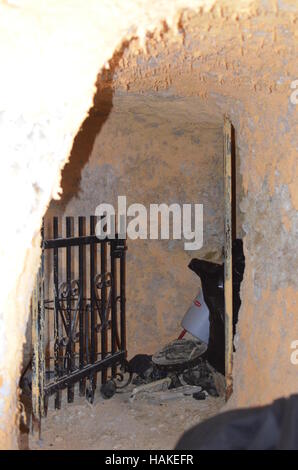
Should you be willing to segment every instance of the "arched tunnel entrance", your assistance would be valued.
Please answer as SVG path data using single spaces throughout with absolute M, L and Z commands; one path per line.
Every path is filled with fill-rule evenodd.
M 181 320 L 194 299 L 200 285 L 199 279 L 187 266 L 194 257 L 214 265 L 222 265 L 224 229 L 222 152 L 224 116 L 228 116 L 235 129 L 235 192 L 236 223 L 232 226 L 233 236 L 244 240 L 245 277 L 241 287 L 241 307 L 234 340 L 233 369 L 233 393 L 227 407 L 262 405 L 297 391 L 296 363 L 290 360 L 296 332 L 296 247 L 297 187 L 295 180 L 295 101 L 291 100 L 296 70 L 295 11 L 286 1 L 272 7 L 270 2 L 241 6 L 222 4 L 182 13 L 176 30 L 166 26 L 145 37 L 144 45 L 134 38 L 120 49 L 99 76 L 93 106 L 74 139 L 74 134 L 90 100 L 90 81 L 115 49 L 115 34 L 130 38 L 135 33 L 144 39 L 144 30 L 151 29 L 151 18 L 140 27 L 114 29 L 113 20 L 103 34 L 96 16 L 78 2 L 81 14 L 74 18 L 65 13 L 57 15 L 58 29 L 52 15 L 44 15 L 44 24 L 50 23 L 40 36 L 46 54 L 42 55 L 34 40 L 39 25 L 20 39 L 18 26 L 18 47 L 6 55 L 10 76 L 20 76 L 11 64 L 19 64 L 24 39 L 33 51 L 30 64 L 39 64 L 39 74 L 31 81 L 27 67 L 23 67 L 26 86 L 14 87 L 10 113 L 1 115 L 7 152 L 3 182 L 5 200 L 10 201 L 6 215 L 11 230 L 2 232 L 2 286 L 6 292 L 2 299 L 1 360 L 0 395 L 0 442 L 2 447 L 15 446 L 18 373 L 26 318 L 39 255 L 40 222 L 44 215 L 45 238 L 52 237 L 53 216 L 58 217 L 61 229 L 66 216 L 89 218 L 100 203 L 116 204 L 118 196 L 127 196 L 128 205 L 168 204 L 204 203 L 204 243 L 193 255 L 183 247 L 185 240 L 173 237 L 160 239 L 127 238 L 126 329 L 128 360 L 138 353 L 150 356 L 181 334 Z M 125 394 L 116 394 L 109 400 L 102 399 L 99 379 L 93 406 L 74 390 L 74 401 L 69 404 L 66 390 L 62 392 L 60 410 L 54 408 L 55 397 L 49 397 L 47 418 L 42 419 L 42 441 L 35 437 L 28 443 L 28 427 L 23 421 L 20 446 L 27 448 L 86 448 L 173 447 L 180 434 L 192 424 L 219 412 L 225 401 L 224 393 L 196 401 L 192 396 L 159 404 L 144 400 L 124 401 Z M 50 379 L 53 368 L 52 322 L 45 323 L 47 371 Z M 51 202 L 45 215 L 45 209 L 51 196 L 56 198 L 61 166 L 72 142 L 71 158 L 62 172 L 62 200 Z M 57 44 L 56 63 L 48 53 Z M 31 357 L 29 340 L 23 356 Z M 52 283 L 51 268 L 45 282 Z M 43 91 L 48 83 L 49 93 Z
M 225 234 L 224 114 L 217 101 L 200 98 L 190 79 L 188 93 L 175 93 L 169 86 L 160 91 L 155 87 L 130 91 L 119 85 L 127 67 L 117 65 L 99 76 L 93 106 L 75 138 L 69 161 L 62 172 L 62 195 L 59 201 L 52 201 L 44 217 L 43 238 L 53 250 L 44 250 L 44 342 L 45 386 L 61 384 L 61 391 L 49 395 L 46 400 L 47 418 L 42 419 L 42 434 L 46 448 L 92 448 L 94 443 L 86 428 L 95 426 L 97 418 L 106 423 L 106 435 L 117 428 L 113 445 L 129 447 L 135 439 L 136 431 L 127 432 L 127 424 L 139 427 L 137 446 L 146 446 L 149 438 L 152 446 L 173 446 L 182 431 L 194 423 L 199 414 L 206 418 L 218 412 L 225 402 L 225 354 L 223 273 Z M 88 310 L 92 301 L 92 287 L 85 288 L 83 322 L 84 326 L 80 326 L 80 314 L 76 316 L 76 307 L 80 302 L 80 296 L 68 298 L 69 292 L 79 287 L 80 249 L 70 249 L 60 239 L 92 234 L 99 219 L 91 220 L 101 204 L 109 204 L 119 211 L 119 197 L 126 197 L 126 207 L 136 207 L 127 216 L 140 216 L 140 205 L 147 210 L 145 230 L 140 220 L 134 223 L 134 236 L 127 236 L 125 295 L 126 301 L 126 349 L 128 363 L 137 364 L 132 384 L 106 401 L 101 392 L 102 382 L 116 377 L 119 370 L 111 364 L 106 370 L 97 369 L 91 384 L 89 375 L 69 386 L 63 383 L 64 377 L 103 358 L 103 346 L 107 357 L 113 349 L 120 352 L 120 341 L 113 346 L 113 320 L 108 320 L 104 347 L 102 340 L 102 318 L 92 321 L 92 309 Z M 214 326 L 209 318 L 207 339 L 192 335 L 189 330 L 180 342 L 189 345 L 195 340 L 208 345 L 208 336 L 212 336 L 212 349 L 208 369 L 201 368 L 201 382 L 184 381 L 183 369 L 169 376 L 163 372 L 148 375 L 152 368 L 151 356 L 184 335 L 182 320 L 191 305 L 200 305 L 198 289 L 205 293 L 209 315 L 218 315 Z M 231 187 L 233 182 L 233 200 L 228 201 L 233 217 L 229 229 L 234 238 L 242 238 L 241 215 L 238 202 L 243 195 L 234 139 L 230 147 L 233 164 Z M 180 234 L 175 236 L 175 213 L 171 213 L 166 221 L 169 225 L 168 236 L 163 236 L 162 213 L 157 220 L 161 225 L 152 238 L 151 205 L 175 207 L 180 211 Z M 83 285 L 102 275 L 86 247 Z M 72 353 L 67 348 L 69 314 L 75 324 Z M 187 269 L 193 258 L 203 260 L 208 269 L 199 277 L 200 269 Z M 146 384 L 153 387 L 153 391 L 138 395 L 138 399 L 131 401 L 132 391 Z M 183 211 L 187 204 L 191 208 L 188 228 L 193 238 L 186 235 Z M 203 220 L 198 221 L 195 206 L 202 205 Z M 105 252 L 107 273 L 112 270 L 109 252 Z M 92 393 L 92 411 L 82 396 Z M 67 437 L 68 420 L 73 422 L 71 437 Z M 111 440 L 103 438 L 101 446 L 111 446 Z M 95 249 L 100 266 L 103 251 Z M 163 380 L 162 388 L 154 392 L 154 385 Z M 201 388 L 207 374 L 210 385 Z M 51 240 L 59 238 L 56 250 Z M 86 420 L 76 419 L 82 413 L 86 414 Z M 33 436 L 31 446 L 40 446 Z M 81 328 L 87 337 L 80 341 Z M 213 272 L 214 268 L 220 271 L 217 278 Z M 174 376 L 176 397 L 172 389 Z M 197 392 L 200 402 L 192 397 Z M 55 320 L 56 307 L 60 318 Z M 151 73 L 157 79 L 158 70 Z M 93 347 L 96 355 L 91 359 Z M 103 409 L 108 416 L 103 419 Z M 59 347 L 56 340 L 60 333 Z M 165 428 L 173 431 L 165 434 Z M 119 295 L 119 317 L 121 300 Z

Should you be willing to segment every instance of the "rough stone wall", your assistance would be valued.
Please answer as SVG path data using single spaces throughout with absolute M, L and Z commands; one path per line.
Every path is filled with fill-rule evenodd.
M 126 92 L 115 95 L 110 113 L 96 138 L 87 164 L 79 170 L 81 177 L 80 185 L 76 195 L 70 194 L 73 189 L 72 176 L 76 171 L 89 147 L 82 144 L 76 149 L 77 159 L 72 154 L 70 164 L 72 169 L 62 181 L 63 193 L 61 201 L 53 201 L 46 216 L 47 221 L 55 214 L 88 216 L 95 213 L 96 206 L 101 203 L 113 204 L 117 212 L 117 198 L 121 195 L 127 196 L 127 206 L 134 203 L 144 204 L 149 214 L 150 204 L 199 204 L 204 204 L 204 245 L 200 251 L 184 251 L 184 240 L 159 240 L 128 240 L 127 265 L 127 320 L 128 352 L 130 357 L 137 353 L 152 353 L 163 344 L 178 336 L 181 330 L 180 321 L 198 290 L 199 278 L 187 268 L 190 258 L 197 256 L 221 262 L 224 232 L 223 187 L 223 145 L 222 122 L 216 115 L 208 114 L 204 102 L 198 99 L 186 99 L 165 94 L 137 95 Z M 95 115 L 103 109 L 109 109 L 108 105 L 101 102 L 92 110 Z
M 244 193 L 240 206 L 244 219 L 246 269 L 241 291 L 242 303 L 236 337 L 236 353 L 234 357 L 234 392 L 231 403 L 238 406 L 265 403 L 279 396 L 297 392 L 298 384 L 297 366 L 291 362 L 291 343 L 298 338 L 297 305 L 297 157 L 297 105 L 290 100 L 292 91 L 291 84 L 296 78 L 295 58 L 297 54 L 297 10 L 293 3 L 263 3 L 249 12 L 237 13 L 230 7 L 215 8 L 209 12 L 202 11 L 198 14 L 186 13 L 180 21 L 180 34 L 174 37 L 164 32 L 163 42 L 154 37 L 147 43 L 147 58 L 138 51 L 137 43 L 132 43 L 119 65 L 114 78 L 114 86 L 136 92 L 145 92 L 149 90 L 169 90 L 180 96 L 205 96 L 211 109 L 219 109 L 230 116 L 236 130 L 237 150 Z
M 291 81 L 297 79 L 297 6 L 295 0 L 227 2 L 223 0 L 129 1 L 98 2 L 94 0 L 40 2 L 36 0 L 2 1 L 0 2 L 1 60 L 0 112 L 2 169 L 1 182 L 2 215 L 7 230 L 1 230 L 0 363 L 0 448 L 16 447 L 17 387 L 29 301 L 39 257 L 39 231 L 41 218 L 51 197 L 57 194 L 60 170 L 69 154 L 73 138 L 91 105 L 96 75 L 124 40 L 139 36 L 144 39 L 146 30 L 153 31 L 161 20 L 166 20 L 161 34 L 148 37 L 144 67 L 137 63 L 139 44 L 131 44 L 130 58 L 122 56 L 129 66 L 119 80 L 124 89 L 133 91 L 175 88 L 176 94 L 199 95 L 213 101 L 222 111 L 229 114 L 236 128 L 245 196 L 242 206 L 244 212 L 245 248 L 247 264 L 242 290 L 242 304 L 238 328 L 237 349 L 234 360 L 234 405 L 243 405 L 268 402 L 278 396 L 297 392 L 298 382 L 297 366 L 290 363 L 290 342 L 298 338 L 297 324 L 297 209 L 298 203 L 296 159 L 297 141 L 295 130 L 297 106 L 289 101 Z M 149 57 L 161 55 L 161 79 L 151 80 L 154 67 L 148 68 Z M 195 16 L 187 12 L 178 23 L 177 12 L 185 6 L 198 8 Z
M 11 448 L 17 446 L 17 389 L 22 356 L 22 344 L 24 340 L 34 276 L 39 263 L 39 232 L 41 219 L 51 198 L 58 195 L 61 169 L 69 156 L 73 139 L 92 104 L 97 74 L 123 43 L 135 35 L 144 39 L 146 32 L 161 27 L 165 17 L 170 26 L 176 27 L 181 9 L 187 6 L 196 7 L 204 2 L 198 0 L 152 1 L 142 0 L 114 1 L 80 0 L 74 2 L 67 0 L 44 2 L 37 0 L 0 0 L 0 46 L 1 68 L 0 107 L 1 144 L 1 184 L 2 218 L 5 222 L 6 230 L 1 231 L 0 354 L 0 448 Z

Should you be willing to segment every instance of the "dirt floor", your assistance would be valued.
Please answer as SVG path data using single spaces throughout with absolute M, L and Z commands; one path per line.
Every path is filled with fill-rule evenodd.
M 61 410 L 53 410 L 53 398 L 50 403 L 47 418 L 43 419 L 41 438 L 28 434 L 28 429 L 23 428 L 20 445 L 24 449 L 40 450 L 77 449 L 103 449 L 107 450 L 126 449 L 173 449 L 182 433 L 192 426 L 218 413 L 220 409 L 224 404 L 224 397 L 215 398 L 208 396 L 204 401 L 198 401 L 191 397 L 180 398 L 164 402 L 150 402 L 146 399 L 136 399 L 132 402 L 129 401 L 130 392 L 129 388 L 125 393 L 118 393 L 108 400 L 103 399 L 97 390 L 93 405 L 89 404 L 85 398 L 77 397 L 72 405 L 64 402 Z

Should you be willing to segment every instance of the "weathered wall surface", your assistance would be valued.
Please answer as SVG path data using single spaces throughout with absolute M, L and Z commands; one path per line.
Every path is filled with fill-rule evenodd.
M 138 53 L 137 44 L 133 44 L 124 56 L 114 78 L 114 86 L 136 92 L 167 89 L 180 96 L 205 96 L 211 108 L 229 114 L 236 130 L 237 150 L 245 195 L 240 204 L 244 218 L 246 269 L 241 291 L 242 303 L 236 341 L 236 353 L 234 357 L 234 392 L 232 403 L 238 405 L 261 404 L 279 396 L 297 392 L 298 386 L 297 366 L 291 362 L 291 344 L 298 336 L 297 305 L 297 157 L 297 106 L 290 99 L 292 82 L 296 77 L 295 57 L 297 53 L 297 14 L 293 3 L 283 4 L 262 12 L 258 10 L 237 14 L 223 8 L 216 8 L 210 12 L 198 14 L 186 13 L 180 23 L 180 36 L 173 37 L 165 33 L 164 41 L 159 41 L 153 37 L 147 44 L 148 57 Z
M 125 92 L 113 97 L 113 108 L 95 140 L 88 162 L 81 171 L 81 180 L 77 195 L 73 196 L 72 174 L 76 171 L 75 164 L 81 166 L 81 158 L 75 159 L 67 178 L 63 179 L 63 194 L 60 201 L 53 201 L 47 214 L 46 220 L 54 214 L 75 215 L 90 215 L 95 213 L 96 206 L 101 203 L 111 203 L 117 212 L 117 197 L 123 195 L 127 196 L 127 206 L 134 203 L 143 204 L 149 213 L 150 204 L 199 204 L 204 204 L 204 245 L 200 251 L 184 251 L 184 240 L 173 240 L 171 231 L 170 240 L 128 240 L 127 265 L 127 320 L 128 352 L 130 357 L 137 353 L 153 353 L 161 345 L 178 336 L 181 330 L 180 321 L 198 290 L 199 278 L 187 268 L 190 259 L 195 256 L 221 261 L 224 228 L 223 215 L 223 149 L 222 122 L 216 115 L 208 114 L 205 103 L 198 99 L 185 99 L 166 94 L 136 95 Z M 101 102 L 93 110 L 94 114 L 109 107 Z M 89 147 L 82 145 L 75 151 L 82 157 Z
M 144 38 L 147 30 L 155 30 L 166 17 L 170 27 L 177 24 L 180 9 L 186 6 L 197 6 L 204 3 L 198 0 L 153 1 L 139 0 L 128 1 L 116 0 L 111 1 L 83 0 L 73 2 L 69 0 L 45 2 L 37 0 L 0 0 L 0 32 L 1 82 L 0 92 L 1 160 L 1 185 L 2 217 L 8 230 L 1 230 L 0 312 L 0 448 L 16 447 L 17 415 L 17 389 L 25 330 L 34 278 L 39 261 L 39 232 L 41 219 L 51 198 L 57 196 L 60 179 L 60 170 L 69 155 L 73 139 L 92 104 L 96 77 L 101 68 L 106 64 L 123 41 L 135 36 Z
M 298 204 L 296 159 L 297 141 L 295 126 L 297 119 L 297 106 L 290 101 L 291 81 L 297 79 L 297 6 L 295 0 L 271 1 L 241 1 L 234 3 L 222 1 L 128 1 L 98 2 L 94 0 L 41 2 L 34 0 L 0 1 L 1 63 L 0 111 L 2 169 L 1 184 L 2 216 L 8 230 L 1 230 L 0 363 L 0 448 L 16 447 L 16 422 L 17 384 L 30 295 L 39 255 L 39 230 L 41 218 L 51 197 L 57 194 L 60 170 L 68 156 L 73 138 L 91 104 L 96 74 L 124 39 L 141 35 L 155 28 L 161 19 L 168 20 L 169 30 L 165 26 L 161 35 L 149 37 L 146 46 L 147 56 L 142 57 L 137 42 L 131 44 L 131 50 L 118 61 L 120 67 L 128 65 L 123 73 L 119 73 L 117 86 L 130 91 L 172 89 L 176 95 L 205 97 L 223 112 L 228 112 L 236 128 L 245 196 L 241 207 L 244 213 L 245 249 L 247 264 L 242 290 L 242 305 L 240 315 L 234 371 L 234 404 L 243 405 L 268 402 L 276 397 L 298 391 L 297 366 L 290 363 L 290 342 L 298 337 L 297 324 L 297 214 Z M 187 12 L 179 23 L 178 34 L 171 26 L 180 6 L 201 6 L 195 15 Z

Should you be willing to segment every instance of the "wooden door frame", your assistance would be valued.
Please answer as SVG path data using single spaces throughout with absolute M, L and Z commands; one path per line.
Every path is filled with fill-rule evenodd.
M 233 356 L 233 293 L 232 270 L 232 244 L 233 222 L 233 213 L 232 176 L 232 125 L 228 117 L 224 116 L 224 150 L 223 154 L 224 158 L 224 288 L 225 310 L 225 368 L 226 390 L 226 400 L 231 396 L 233 384 L 232 378 Z

